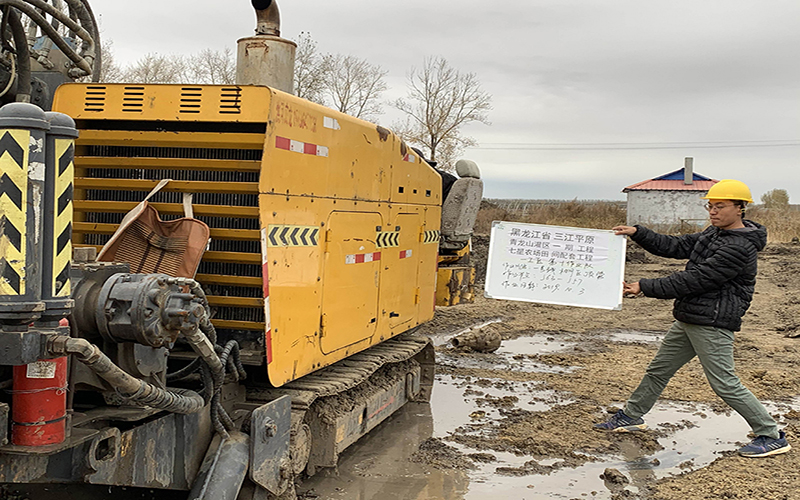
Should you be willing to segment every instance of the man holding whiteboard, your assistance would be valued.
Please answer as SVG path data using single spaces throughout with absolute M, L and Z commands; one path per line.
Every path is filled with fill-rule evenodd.
M 739 454 L 746 457 L 764 457 L 788 452 L 791 447 L 766 409 L 742 383 L 735 373 L 733 354 L 734 332 L 741 329 L 741 320 L 751 302 L 757 273 L 757 254 L 766 244 L 766 228 L 744 217 L 746 204 L 752 200 L 749 188 L 740 181 L 726 179 L 712 186 L 706 196 L 711 226 L 699 233 L 680 236 L 663 235 L 641 226 L 618 226 L 613 228 L 616 235 L 626 235 L 653 254 L 668 258 L 689 259 L 685 269 L 663 278 L 641 280 L 634 283 L 623 282 L 624 292 L 665 299 L 675 299 L 673 313 L 676 320 L 666 335 L 658 352 L 649 365 L 641 382 L 624 407 L 606 422 L 594 425 L 596 429 L 617 432 L 643 431 L 647 427 L 642 418 L 652 407 L 673 375 L 694 356 L 698 356 L 709 383 L 715 392 L 747 421 L 756 437 L 751 443 L 739 449 Z

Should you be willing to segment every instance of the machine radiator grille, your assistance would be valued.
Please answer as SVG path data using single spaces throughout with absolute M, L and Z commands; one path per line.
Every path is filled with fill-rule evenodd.
M 191 147 L 163 147 L 141 146 L 93 145 L 86 148 L 86 156 L 103 157 L 138 158 L 172 158 L 222 160 L 261 161 L 262 148 L 248 149 L 234 149 Z
M 169 178 L 174 180 L 150 200 L 165 221 L 183 217 L 183 193 L 192 192 L 194 215 L 211 227 L 211 243 L 198 270 L 197 278 L 203 285 L 213 309 L 213 319 L 222 339 L 233 338 L 244 342 L 243 347 L 251 351 L 246 359 L 261 359 L 252 353 L 264 352 L 264 317 L 258 189 L 264 134 L 239 132 L 229 147 L 208 147 L 212 141 L 216 145 L 226 141 L 219 133 L 176 130 L 170 133 L 168 121 L 164 123 L 164 145 L 153 144 L 153 140 L 138 139 L 135 131 L 130 132 L 131 139 L 123 146 L 112 139 L 104 140 L 108 122 L 93 129 L 91 120 L 81 126 L 93 131 L 86 139 L 79 138 L 76 147 L 75 243 L 100 247 L 109 239 L 126 213 L 148 193 L 159 179 Z M 191 113 L 202 106 L 203 88 L 183 87 L 181 97 L 180 113 Z M 220 109 L 238 113 L 241 96 L 237 88 L 221 88 Z M 126 87 L 122 105 L 124 111 L 136 111 L 141 103 L 140 87 Z M 87 92 L 85 106 L 100 109 L 107 104 L 101 86 Z M 132 130 L 137 122 L 127 121 L 123 130 Z

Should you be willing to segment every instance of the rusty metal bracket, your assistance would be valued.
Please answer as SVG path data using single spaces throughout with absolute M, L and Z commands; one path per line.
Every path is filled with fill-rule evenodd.
M 121 452 L 121 433 L 119 429 L 114 427 L 109 427 L 101 431 L 97 436 L 93 438 L 86 455 L 86 466 L 88 470 L 85 476 L 85 480 L 90 483 L 101 484 L 113 484 Z
M 291 397 L 283 396 L 273 401 L 263 405 L 253 411 L 251 418 L 250 461 L 250 478 L 256 483 L 275 495 L 279 495 L 286 486 L 290 469 L 290 458 L 289 451 L 291 428 Z

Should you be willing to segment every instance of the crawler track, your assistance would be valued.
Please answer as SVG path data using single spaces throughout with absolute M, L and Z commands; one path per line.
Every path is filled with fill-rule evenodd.
M 306 411 L 317 398 L 335 395 L 356 387 L 365 381 L 383 366 L 416 358 L 422 369 L 422 390 L 421 399 L 428 399 L 433 381 L 433 351 L 431 341 L 427 337 L 413 333 L 406 333 L 377 345 L 365 351 L 358 353 L 325 368 L 278 388 L 247 388 L 247 400 L 272 400 L 284 395 L 289 395 L 292 399 L 292 408 Z

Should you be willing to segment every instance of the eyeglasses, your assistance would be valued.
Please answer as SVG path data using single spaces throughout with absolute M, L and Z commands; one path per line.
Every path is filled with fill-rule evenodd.
M 710 212 L 714 211 L 718 212 L 725 208 L 732 206 L 735 206 L 735 204 L 713 204 L 707 203 L 709 204 L 704 205 L 705 209 Z

